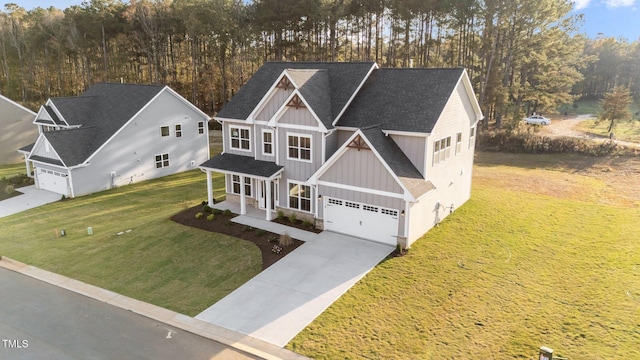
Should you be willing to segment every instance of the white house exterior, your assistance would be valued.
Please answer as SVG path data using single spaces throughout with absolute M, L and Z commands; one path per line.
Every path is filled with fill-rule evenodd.
M 79 97 L 50 98 L 40 109 L 34 122 L 38 126 L 39 134 L 36 142 L 19 150 L 25 155 L 28 173 L 34 173 L 36 187 L 71 197 L 79 196 L 193 169 L 209 158 L 207 122 L 209 117 L 167 86 L 105 83 L 99 83 L 91 87 Z
M 0 123 L 2 130 L 0 133 L 0 164 L 13 164 L 18 163 L 22 160 L 22 156 L 16 151 L 19 147 L 36 139 L 38 135 L 37 129 L 32 124 L 36 114 L 32 111 L 1 95 L 0 96 Z
M 264 64 L 215 118 L 223 127 L 223 153 L 200 165 L 208 174 L 209 202 L 213 200 L 211 171 L 226 174 L 226 201 L 238 201 L 243 214 L 249 205 L 265 210 L 265 219 L 270 220 L 278 209 L 312 221 L 320 228 L 394 245 L 408 246 L 470 198 L 476 124 L 483 118 L 465 69 L 381 69 L 374 63 L 297 63 L 276 62 Z

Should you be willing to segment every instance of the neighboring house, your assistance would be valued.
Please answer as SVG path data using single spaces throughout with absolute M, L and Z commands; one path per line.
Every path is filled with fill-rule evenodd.
M 25 156 L 28 173 L 33 173 L 38 188 L 73 197 L 193 169 L 209 158 L 207 127 L 208 116 L 167 86 L 108 83 L 93 84 L 82 96 L 51 98 L 41 107 L 34 122 L 38 127 L 40 134 L 36 142 L 19 150 Z
M 265 217 L 269 221 L 277 210 L 314 222 L 317 227 L 394 245 L 408 246 L 470 198 L 476 125 L 483 117 L 465 69 L 381 69 L 374 63 L 275 63 L 264 64 L 215 117 L 223 129 L 223 153 L 202 164 L 201 168 L 207 171 L 209 203 L 213 200 L 211 171 L 226 174 L 226 200 L 240 202 L 240 211 L 245 214 L 247 205 L 266 210 Z
M 1 95 L 0 96 L 0 125 L 3 129 L 0 133 L 0 164 L 13 164 L 18 163 L 22 160 L 22 156 L 15 150 L 25 144 L 33 141 L 37 138 L 38 134 L 37 128 L 33 126 L 32 122 L 36 115 L 34 112 L 24 107 Z

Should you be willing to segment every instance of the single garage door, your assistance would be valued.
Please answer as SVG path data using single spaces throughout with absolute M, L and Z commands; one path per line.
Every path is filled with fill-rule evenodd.
M 50 170 L 38 168 L 38 184 L 39 189 L 45 190 L 65 195 L 68 195 L 68 185 L 67 174 L 62 173 Z
M 397 242 L 399 215 L 397 210 L 389 209 L 376 206 L 332 198 L 328 198 L 324 203 L 324 229 L 327 230 L 341 233 L 385 243 L 395 246 Z

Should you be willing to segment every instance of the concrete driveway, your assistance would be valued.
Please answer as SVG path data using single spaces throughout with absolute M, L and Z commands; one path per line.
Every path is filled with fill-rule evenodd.
M 285 345 L 376 265 L 395 249 L 391 246 L 324 231 L 314 239 L 307 241 L 300 247 L 200 314 L 196 318 L 228 329 L 242 333 L 279 346 Z
M 23 194 L 1 201 L 0 202 L 0 218 L 15 214 L 27 210 L 60 200 L 62 196 L 59 194 L 43 190 L 36 189 L 34 185 L 19 188 L 15 190 Z

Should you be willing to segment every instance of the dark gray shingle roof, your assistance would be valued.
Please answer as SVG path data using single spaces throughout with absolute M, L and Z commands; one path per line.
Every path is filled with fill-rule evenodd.
M 354 100 L 338 122 L 337 126 L 343 126 L 361 128 L 374 124 L 380 124 L 383 129 L 390 130 L 430 133 L 435 125 L 464 70 L 463 68 L 437 69 L 416 68 L 408 69 L 392 69 L 385 68 L 374 70 Z
M 423 176 L 412 163 L 391 137 L 385 136 L 382 130 L 379 126 L 375 126 L 361 130 L 363 134 L 392 170 L 411 194 L 416 198 L 434 189 L 434 185 L 429 181 L 426 181 Z
M 331 105 L 329 80 L 329 76 L 326 69 L 316 70 L 306 70 L 290 69 L 288 72 L 295 83 L 299 86 L 301 95 L 309 104 L 309 105 L 327 129 L 333 128 L 332 124 L 333 120 L 331 109 Z
M 283 166 L 277 165 L 273 162 L 256 160 L 250 157 L 226 153 L 214 157 L 201 164 L 200 167 L 237 173 L 257 176 L 267 178 L 271 177 L 284 168 Z
M 80 125 L 80 129 L 72 129 L 45 133 L 45 136 L 67 166 L 77 165 L 85 161 L 123 126 L 128 121 L 165 87 L 160 85 L 147 85 L 112 83 L 97 83 L 80 96 L 76 97 L 52 98 L 51 100 L 66 121 L 71 125 Z
M 373 62 L 340 63 L 336 62 L 268 62 L 261 66 L 257 71 L 217 115 L 216 117 L 245 120 L 255 108 L 263 97 L 285 69 L 307 69 L 326 70 L 328 74 L 328 79 L 331 119 L 335 119 L 366 76 L 374 64 Z

